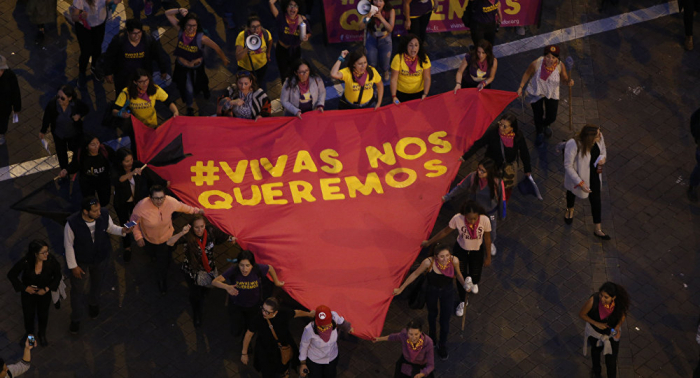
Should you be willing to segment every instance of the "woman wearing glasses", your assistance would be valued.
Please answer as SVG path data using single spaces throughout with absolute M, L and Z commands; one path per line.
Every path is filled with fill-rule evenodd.
M 254 352 L 254 368 L 260 372 L 263 378 L 285 377 L 289 376 L 289 368 L 297 365 L 299 361 L 297 357 L 298 349 L 289 329 L 289 323 L 293 318 L 304 317 L 314 317 L 315 311 L 310 312 L 281 308 L 278 299 L 271 297 L 265 300 L 258 313 L 253 318 L 244 338 L 241 358 L 241 362 L 247 366 L 249 359 L 248 349 L 253 336 L 258 334 Z M 283 362 L 281 349 L 291 348 L 291 355 L 289 360 Z
M 282 13 L 276 7 L 277 0 L 270 0 L 269 3 L 272 14 L 276 18 L 276 22 L 279 38 L 276 48 L 276 57 L 280 78 L 289 75 L 290 63 L 301 58 L 301 43 L 307 41 L 310 36 L 310 27 L 307 20 L 299 14 L 299 0 L 281 0 Z M 304 35 L 301 34 L 304 29 Z
M 265 77 L 270 59 L 272 41 L 272 37 L 270 32 L 262 27 L 260 17 L 256 14 L 251 14 L 247 20 L 247 26 L 245 30 L 240 32 L 235 41 L 238 72 L 245 71 L 249 71 L 254 74 L 260 87 L 265 87 Z M 250 50 L 247 45 L 246 41 L 250 35 L 257 35 L 260 40 L 260 46 L 255 50 Z
M 514 186 L 518 184 L 517 175 L 518 167 L 521 161 L 524 173 L 529 177 L 531 174 L 531 165 L 530 156 L 526 140 L 519 128 L 517 118 L 511 114 L 505 114 L 499 121 L 496 127 L 489 128 L 481 139 L 477 140 L 461 158 L 465 161 L 472 157 L 476 152 L 486 146 L 486 150 L 485 157 L 489 158 L 495 162 L 497 175 L 503 181 L 506 191 L 506 200 L 508 200 L 512 192 Z
M 203 62 L 203 46 L 207 46 L 214 50 L 227 67 L 230 62 L 218 45 L 208 37 L 204 35 L 199 19 L 195 13 L 189 13 L 187 9 L 180 8 L 167 10 L 165 14 L 169 21 L 178 31 L 177 43 L 174 53 L 176 58 L 173 79 L 186 105 L 188 117 L 194 115 L 193 103 L 195 94 L 202 92 L 206 100 L 210 98 L 209 82 Z M 176 17 L 178 13 L 183 17 L 178 21 Z
M 60 168 L 64 170 L 68 168 L 68 151 L 77 152 L 82 141 L 83 133 L 83 118 L 89 113 L 89 107 L 77 98 L 77 93 L 73 87 L 69 85 L 64 85 L 60 87 L 56 96 L 50 100 L 45 109 L 41 129 L 39 135 L 41 139 L 45 139 L 45 132 L 50 131 L 53 136 L 56 153 Z
M 236 75 L 236 84 L 232 85 L 227 88 L 228 96 L 220 98 L 217 105 L 217 115 L 247 119 L 256 120 L 262 117 L 269 117 L 271 114 L 271 103 L 266 93 L 257 84 L 256 77 L 248 71 L 239 71 Z
M 62 277 L 60 264 L 54 256 L 50 254 L 48 245 L 44 240 L 35 239 L 29 245 L 27 254 L 11 268 L 7 275 L 16 292 L 21 292 L 21 299 L 24 318 L 25 335 L 21 342 L 22 346 L 27 336 L 34 333 L 35 318 L 38 318 L 39 328 L 37 338 L 41 346 L 47 346 L 46 332 L 51 296 L 50 292 L 58 289 Z
M 236 337 L 243 334 L 243 331 L 248 329 L 252 319 L 259 310 L 263 297 L 263 282 L 270 276 L 277 287 L 283 286 L 284 282 L 279 281 L 275 270 L 271 265 L 261 264 L 256 264 L 255 258 L 252 252 L 244 250 L 237 255 L 237 264 L 232 266 L 222 274 L 214 279 L 212 286 L 225 290 L 229 295 L 229 312 L 231 323 L 231 333 Z
M 326 95 L 326 89 L 323 81 L 314 68 L 305 60 L 301 59 L 297 59 L 292 65 L 292 69 L 283 84 L 280 101 L 285 110 L 285 116 L 296 116 L 301 119 L 301 114 L 309 111 L 316 110 L 323 112 Z

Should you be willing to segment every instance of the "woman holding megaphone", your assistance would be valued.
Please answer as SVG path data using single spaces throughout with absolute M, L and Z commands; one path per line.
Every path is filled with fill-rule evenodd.
M 369 66 L 364 51 L 360 50 L 350 53 L 346 50 L 343 50 L 331 70 L 331 77 L 345 83 L 344 95 L 341 99 L 339 105 L 339 109 L 359 109 L 373 107 L 377 109 L 381 106 L 384 90 L 381 77 L 375 68 Z M 347 67 L 341 70 L 340 67 L 342 63 L 346 61 L 347 57 Z M 373 95 L 376 85 L 377 98 Z
M 366 31 L 365 45 L 368 61 L 371 66 L 377 67 L 382 74 L 384 81 L 388 81 L 390 72 L 390 63 L 392 47 L 392 40 L 391 36 L 395 23 L 395 11 L 389 2 L 384 0 L 365 0 L 370 7 L 370 12 L 362 19 L 366 26 Z

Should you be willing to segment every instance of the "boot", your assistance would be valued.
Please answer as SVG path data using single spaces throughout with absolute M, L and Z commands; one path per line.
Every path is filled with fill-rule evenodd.
M 687 51 L 692 51 L 693 49 L 693 37 L 691 36 L 686 36 L 686 38 L 684 46 Z

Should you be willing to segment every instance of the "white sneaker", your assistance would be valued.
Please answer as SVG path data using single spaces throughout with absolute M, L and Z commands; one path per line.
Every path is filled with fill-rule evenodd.
M 460 317 L 464 315 L 464 311 L 466 306 L 466 303 L 461 301 L 456 310 L 456 316 Z
M 491 243 L 491 255 L 494 256 L 496 255 L 497 251 L 496 247 L 494 243 Z
M 465 280 L 465 282 L 464 287 L 465 291 L 470 292 L 472 291 L 474 285 L 473 284 L 471 277 L 467 277 Z
M 479 288 L 478 290 L 478 286 L 477 284 L 473 284 L 473 286 L 471 292 L 471 293 L 476 294 L 478 294 Z

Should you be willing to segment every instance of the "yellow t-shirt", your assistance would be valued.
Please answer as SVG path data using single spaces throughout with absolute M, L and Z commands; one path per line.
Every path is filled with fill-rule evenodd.
M 238 66 L 242 67 L 247 70 L 251 71 L 255 70 L 251 66 L 250 61 L 252 60 L 256 70 L 266 65 L 268 61 L 267 58 L 267 41 L 272 39 L 270 32 L 268 30 L 264 30 L 263 33 L 264 39 L 263 37 L 262 45 L 260 49 L 261 53 L 257 53 L 254 51 L 250 51 L 249 55 L 250 59 L 246 56 L 242 59 L 237 62 Z M 245 31 L 241 31 L 237 37 L 235 45 L 245 47 Z
M 156 85 L 156 91 L 155 95 L 150 97 L 150 101 L 146 101 L 139 97 L 135 99 L 129 99 L 129 108 L 134 116 L 136 118 L 147 126 L 154 128 L 158 126 L 157 121 L 157 114 L 155 108 L 155 104 L 156 100 L 163 102 L 167 100 L 168 94 L 163 89 Z M 119 107 L 123 107 L 128 97 L 128 92 L 127 88 L 124 88 L 114 103 Z
M 357 82 L 353 81 L 353 76 L 349 66 L 340 70 L 339 73 L 342 74 L 345 85 L 344 96 L 347 101 L 353 104 L 357 102 L 361 87 Z M 381 85 L 382 79 L 376 69 L 368 65 L 368 70 L 372 70 L 373 76 L 371 80 L 369 78 L 369 71 L 364 87 L 360 104 L 364 104 L 368 102 L 372 99 L 374 92 L 373 84 Z
M 415 73 L 411 74 L 409 73 L 409 69 L 402 55 L 403 54 L 397 54 L 393 59 L 391 65 L 391 69 L 399 72 L 397 90 L 407 94 L 417 93 L 424 90 L 424 84 L 423 73 L 424 69 L 430 68 L 431 64 L 429 59 L 426 55 L 427 62 L 423 62 L 423 66 L 418 62 Z

